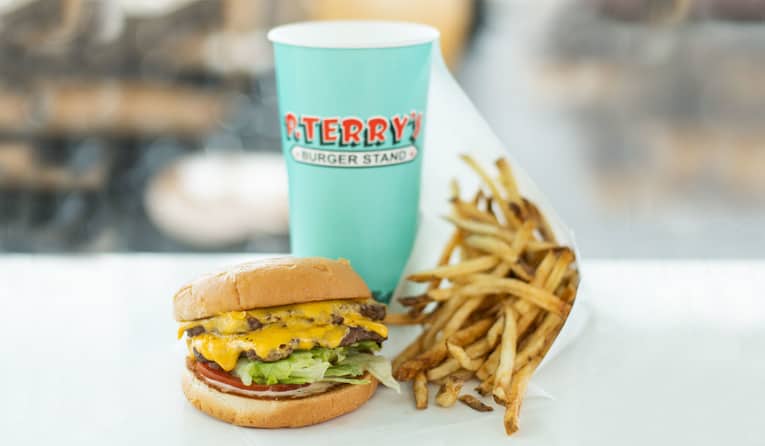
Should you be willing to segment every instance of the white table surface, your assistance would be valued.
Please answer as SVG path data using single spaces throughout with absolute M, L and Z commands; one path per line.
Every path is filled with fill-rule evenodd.
M 408 399 L 383 390 L 366 406 L 319 429 L 264 431 L 234 427 L 214 420 L 189 407 L 180 390 L 178 375 L 183 363 L 183 343 L 176 340 L 170 299 L 177 286 L 198 274 L 251 256 L 116 255 L 63 257 L 0 255 L 0 444 L 158 445 L 255 445 L 300 443 L 307 444 L 492 444 L 543 445 L 765 445 L 765 319 L 765 262 L 585 261 L 587 290 L 579 301 L 590 310 L 589 322 L 579 337 L 534 378 L 551 397 L 526 399 L 519 433 L 509 440 L 502 433 L 500 410 L 478 418 L 460 404 L 448 411 L 436 407 L 417 413 Z M 385 410 L 395 410 L 380 427 L 359 429 Z

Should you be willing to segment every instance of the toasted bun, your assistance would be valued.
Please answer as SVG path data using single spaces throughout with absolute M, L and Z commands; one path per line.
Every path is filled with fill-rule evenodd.
M 366 284 L 345 259 L 333 260 L 318 257 L 306 258 L 282 257 L 246 263 L 212 274 L 204 276 L 182 287 L 174 296 L 174 317 L 181 322 L 214 316 L 223 312 L 248 310 L 252 309 L 333 299 L 369 298 L 371 294 Z
M 377 380 L 368 374 L 364 377 L 370 380 L 369 384 L 342 385 L 326 392 L 298 399 L 274 400 L 248 398 L 221 392 L 207 385 L 185 367 L 182 378 L 182 386 L 185 396 L 193 406 L 211 416 L 232 424 L 248 427 L 269 428 L 298 427 L 307 426 L 323 422 L 353 411 L 370 399 L 377 387 Z

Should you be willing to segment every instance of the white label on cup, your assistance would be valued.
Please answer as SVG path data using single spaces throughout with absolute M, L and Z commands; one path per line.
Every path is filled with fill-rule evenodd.
M 295 145 L 290 151 L 294 160 L 301 163 L 329 167 L 374 167 L 395 165 L 409 162 L 415 159 L 417 155 L 417 148 L 413 145 L 392 149 L 373 151 L 334 151 L 313 149 Z

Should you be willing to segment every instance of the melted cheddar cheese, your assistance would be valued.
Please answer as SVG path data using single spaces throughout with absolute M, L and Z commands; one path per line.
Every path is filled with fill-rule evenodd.
M 198 326 L 202 326 L 206 332 L 215 332 L 219 334 L 226 334 L 245 333 L 252 330 L 249 325 L 248 318 L 254 318 L 264 325 L 279 322 L 285 322 L 298 319 L 305 319 L 316 325 L 323 325 L 332 324 L 333 315 L 341 316 L 344 320 L 344 325 L 361 327 L 371 331 L 376 331 L 367 327 L 368 323 L 379 325 L 358 313 L 356 305 L 366 302 L 363 300 L 333 300 L 290 305 L 244 311 L 238 311 L 223 313 L 217 316 L 201 320 L 189 322 L 181 325 L 178 331 L 179 340 L 186 330 Z
M 330 348 L 337 347 L 348 332 L 348 327 L 332 325 L 321 326 L 303 324 L 299 327 L 293 326 L 284 327 L 277 325 L 270 325 L 246 334 L 228 335 L 218 335 L 206 333 L 191 338 L 190 345 L 206 358 L 215 362 L 227 371 L 233 370 L 240 355 L 245 351 L 254 350 L 259 357 L 266 358 L 274 351 L 289 346 L 296 350 L 307 350 L 318 346 Z
M 214 317 L 181 325 L 179 332 L 179 338 L 186 329 L 202 325 L 206 331 L 187 340 L 190 351 L 195 349 L 206 358 L 215 362 L 228 372 L 234 368 L 240 355 L 246 351 L 253 350 L 260 358 L 268 358 L 272 352 L 284 349 L 307 350 L 316 347 L 334 348 L 339 346 L 351 327 L 359 327 L 387 338 L 387 326 L 358 314 L 357 307 L 348 303 L 360 303 L 357 301 L 327 301 L 246 311 L 225 313 Z M 255 317 L 263 326 L 252 331 L 247 321 L 247 317 Z M 333 314 L 343 318 L 342 325 L 332 324 Z

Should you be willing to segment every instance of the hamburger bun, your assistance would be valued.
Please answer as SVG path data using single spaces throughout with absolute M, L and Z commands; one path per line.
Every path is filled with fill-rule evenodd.
M 185 396 L 193 406 L 211 416 L 226 422 L 245 427 L 270 428 L 301 427 L 320 423 L 353 411 L 369 400 L 376 390 L 378 383 L 376 379 L 367 373 L 362 377 L 369 380 L 370 384 L 344 384 L 325 392 L 298 399 L 274 400 L 250 398 L 224 393 L 209 386 L 195 376 L 193 372 L 184 367 L 182 386 Z
M 318 257 L 306 258 L 283 257 L 255 261 L 237 265 L 222 271 L 204 276 L 183 286 L 174 296 L 174 316 L 177 321 L 182 322 L 215 316 L 220 313 L 326 300 L 366 298 L 371 298 L 371 293 L 366 284 L 345 259 L 333 260 Z

